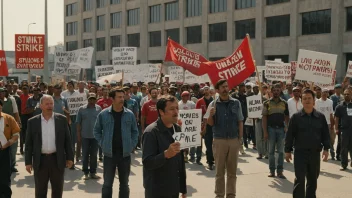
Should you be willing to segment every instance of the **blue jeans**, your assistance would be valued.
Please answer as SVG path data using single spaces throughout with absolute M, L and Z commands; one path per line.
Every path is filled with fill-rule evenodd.
M 15 168 L 16 162 L 16 157 L 18 146 L 18 141 L 15 142 L 15 143 L 10 146 L 11 156 L 11 167 L 12 169 Z
M 94 174 L 96 173 L 97 165 L 97 160 L 98 144 L 97 140 L 93 138 L 82 138 L 82 153 L 83 157 L 82 162 L 83 160 L 83 165 L 82 169 L 85 175 L 86 174 L 90 173 Z M 89 169 L 88 166 L 88 161 L 89 163 Z
M 197 162 L 201 161 L 202 151 L 202 146 L 199 146 L 195 147 L 191 147 L 190 150 L 190 155 L 191 159 L 195 159 L 195 153 L 197 156 L 196 162 L 197 160 Z
M 284 128 L 276 128 L 268 127 L 269 143 L 269 168 L 271 173 L 275 173 L 275 149 L 277 146 L 278 156 L 278 164 L 276 168 L 277 173 L 281 173 L 283 172 L 284 152 L 284 143 L 285 135 Z
M 102 198 L 111 198 L 112 196 L 112 189 L 115 176 L 116 168 L 117 167 L 120 186 L 119 187 L 119 198 L 129 198 L 129 196 L 130 192 L 128 182 L 129 184 L 129 180 L 131 161 L 131 156 L 125 157 L 124 158 L 122 154 L 113 154 L 112 158 L 105 156 L 104 157 L 103 165 L 104 171 L 104 176 L 103 174 L 104 182 L 102 189 Z

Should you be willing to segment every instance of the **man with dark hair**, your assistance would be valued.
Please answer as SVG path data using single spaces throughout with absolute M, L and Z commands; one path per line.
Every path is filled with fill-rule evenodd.
M 289 117 L 289 114 L 287 102 L 284 99 L 280 98 L 281 89 L 279 85 L 274 85 L 271 89 L 273 96 L 272 98 L 266 101 L 263 105 L 263 109 L 262 114 L 263 116 L 262 121 L 262 125 L 264 133 L 264 138 L 269 141 L 269 167 L 270 173 L 267 177 L 275 177 L 275 170 L 276 168 L 278 178 L 287 179 L 283 174 L 284 150 L 283 140 L 284 140 L 287 129 Z M 275 168 L 275 147 L 277 147 L 278 157 L 278 164 Z
M 146 127 L 157 120 L 158 119 L 158 115 L 156 106 L 158 99 L 158 93 L 157 89 L 153 87 L 149 90 L 150 96 L 151 94 L 151 99 L 143 105 L 142 109 L 141 122 L 142 133 L 143 133 Z
M 30 97 L 29 92 L 29 88 L 27 84 L 23 84 L 25 85 L 22 85 L 22 90 L 23 94 L 20 97 L 21 102 L 21 106 L 20 108 L 21 114 L 20 116 L 22 125 L 20 137 L 20 152 L 22 156 L 23 154 L 23 145 L 25 141 L 27 126 L 27 122 L 31 115 L 28 111 L 26 104 L 27 104 L 27 101 Z
M 137 123 L 134 114 L 129 110 L 123 106 L 124 102 L 124 96 L 125 92 L 121 89 L 112 89 L 109 94 L 113 101 L 112 105 L 99 113 L 94 128 L 94 136 L 103 151 L 104 157 L 103 164 L 104 174 L 103 172 L 104 183 L 102 189 L 102 197 L 112 197 L 112 188 L 115 176 L 116 168 L 118 171 L 118 176 L 120 184 L 119 198 L 128 198 L 130 193 L 128 182 L 129 180 L 131 161 L 131 153 L 137 144 L 139 132 L 138 132 Z
M 143 170 L 143 182 L 145 190 L 145 198 L 178 198 L 181 192 L 183 198 L 185 198 L 187 193 L 186 182 L 186 175 L 185 164 L 183 156 L 183 151 L 180 150 L 180 143 L 175 141 L 173 137 L 175 132 L 181 132 L 181 128 L 176 124 L 178 120 L 178 104 L 176 98 L 172 96 L 163 96 L 157 103 L 157 109 L 159 117 L 157 121 L 149 125 L 145 130 L 142 137 L 143 155 L 142 154 Z
M 207 123 L 212 126 L 213 134 L 213 150 L 215 161 L 216 176 L 215 183 L 215 191 L 216 197 L 227 197 L 236 197 L 236 182 L 237 178 L 236 175 L 239 151 L 242 143 L 243 131 L 243 122 L 244 118 L 242 114 L 241 103 L 236 99 L 231 98 L 228 94 L 229 90 L 227 80 L 223 79 L 217 82 L 215 86 L 216 90 L 219 94 L 219 98 L 209 104 L 208 110 L 209 112 L 209 117 L 205 116 L 203 117 L 208 118 Z M 227 172 L 227 176 L 226 193 L 225 191 L 225 169 Z
M 328 125 L 325 116 L 314 108 L 315 102 L 315 95 L 313 91 L 309 89 L 303 90 L 302 99 L 303 109 L 300 110 L 291 117 L 285 141 L 285 145 L 286 161 L 289 162 L 293 159 L 291 154 L 294 146 L 294 163 L 295 175 L 296 177 L 294 183 L 293 198 L 305 198 L 303 197 L 311 198 L 316 197 L 317 181 L 320 170 L 320 153 L 323 147 L 324 149 L 322 157 L 324 162 L 328 160 L 328 150 L 330 147 L 330 137 Z M 307 179 L 306 190 L 305 187 L 305 179 Z

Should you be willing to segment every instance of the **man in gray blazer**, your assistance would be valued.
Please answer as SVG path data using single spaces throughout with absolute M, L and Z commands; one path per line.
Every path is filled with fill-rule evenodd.
M 73 151 L 68 123 L 66 118 L 64 115 L 53 113 L 54 103 L 52 96 L 44 95 L 40 100 L 40 107 L 42 110 L 42 114 L 35 116 L 28 120 L 25 152 L 25 163 L 27 172 L 31 174 L 31 171 L 34 170 L 35 186 L 35 194 L 37 198 L 47 197 L 48 182 L 50 179 L 52 190 L 52 198 L 62 198 L 64 179 L 64 173 L 65 167 L 70 168 L 73 164 Z

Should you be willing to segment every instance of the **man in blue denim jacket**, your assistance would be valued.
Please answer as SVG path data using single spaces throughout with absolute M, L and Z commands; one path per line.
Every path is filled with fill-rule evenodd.
M 112 99 L 113 103 L 111 106 L 103 110 L 98 116 L 94 128 L 94 136 L 103 150 L 104 156 L 103 166 L 104 170 L 103 176 L 104 178 L 104 183 L 102 189 L 102 197 L 112 197 L 112 188 L 114 180 L 116 168 L 118 169 L 118 176 L 120 184 L 119 190 L 119 198 L 129 198 L 129 186 L 128 184 L 130 172 L 131 158 L 130 154 L 137 144 L 139 132 L 138 132 L 137 123 L 133 112 L 124 107 L 124 98 L 125 92 L 121 89 L 112 89 L 109 94 Z
M 236 197 L 236 182 L 237 178 L 236 174 L 238 162 L 239 151 L 242 143 L 243 131 L 243 116 L 240 102 L 236 99 L 229 97 L 229 89 L 227 80 L 223 79 L 216 82 L 215 88 L 219 95 L 219 98 L 209 104 L 208 108 L 209 110 L 209 116 L 207 121 L 210 126 L 212 126 L 213 134 L 213 153 L 215 161 L 216 176 L 215 193 L 217 198 L 225 198 L 225 170 L 227 170 L 226 198 L 232 198 Z

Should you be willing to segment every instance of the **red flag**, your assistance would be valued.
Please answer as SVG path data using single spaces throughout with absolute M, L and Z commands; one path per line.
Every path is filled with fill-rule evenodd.
M 244 81 L 255 71 L 255 67 L 252 55 L 250 50 L 250 46 L 248 38 L 246 37 L 241 44 L 234 53 L 230 56 L 226 58 L 217 61 L 204 63 L 205 64 L 209 65 L 209 70 L 208 75 L 214 85 L 221 79 L 228 79 L 228 85 L 230 89 Z
M 0 51 L 0 76 L 8 76 L 8 70 L 6 60 L 5 51 L 1 50 Z
M 169 38 L 168 41 L 165 57 L 164 61 L 172 61 L 177 65 L 182 67 L 186 70 L 187 70 L 193 74 L 199 76 L 206 74 L 208 71 L 208 65 L 201 63 L 208 62 L 208 60 L 198 53 L 190 51 Z

